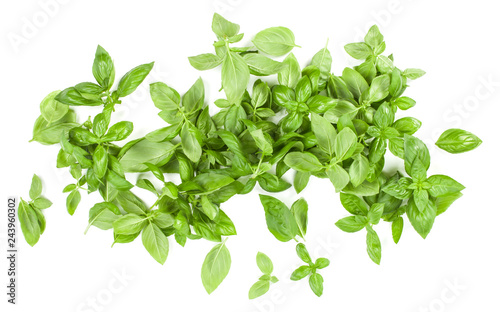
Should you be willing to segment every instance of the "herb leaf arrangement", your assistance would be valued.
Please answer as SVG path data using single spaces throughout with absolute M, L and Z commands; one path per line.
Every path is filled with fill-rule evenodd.
M 356 232 L 366 229 L 367 254 L 378 265 L 381 260 L 381 242 L 374 228 L 382 221 L 391 223 L 394 243 L 398 243 L 402 235 L 405 215 L 414 229 L 424 238 L 429 234 L 437 217 L 462 195 L 463 185 L 446 175 L 428 175 L 431 154 L 425 144 L 414 135 L 422 124 L 414 117 L 397 118 L 397 111 L 411 109 L 417 102 L 403 94 L 410 82 L 423 76 L 424 70 L 411 68 L 403 70 L 395 67 L 393 55 L 385 56 L 386 42 L 376 26 L 371 27 L 363 42 L 345 45 L 346 52 L 361 64 L 346 68 L 338 75 L 331 73 L 332 57 L 326 46 L 314 55 L 309 65 L 302 69 L 291 50 L 298 46 L 292 31 L 285 27 L 271 27 L 256 34 L 250 46 L 237 46 L 243 38 L 240 26 L 215 13 L 211 27 L 217 38 L 213 45 L 214 52 L 189 57 L 190 64 L 199 71 L 220 67 L 222 89 L 226 97 L 213 101 L 220 111 L 212 115 L 206 99 L 203 81 L 199 78 L 183 95 L 162 81 L 150 84 L 151 97 L 166 125 L 134 140 L 126 140 L 134 130 L 132 121 L 121 121 L 111 124 L 111 116 L 126 97 L 135 91 L 153 68 L 154 63 L 139 65 L 128 72 L 115 83 L 115 69 L 112 57 L 99 45 L 91 69 L 96 82 L 83 82 L 48 95 L 40 105 L 41 116 L 35 121 L 32 140 L 47 145 L 58 144 L 57 168 L 68 168 L 75 182 L 64 187 L 63 192 L 68 193 L 66 207 L 71 216 L 78 208 L 82 193 L 98 192 L 103 199 L 90 208 L 88 230 L 92 227 L 113 231 L 113 244 L 130 243 L 140 236 L 145 248 L 157 262 L 164 264 L 167 259 L 171 237 L 182 247 L 190 240 L 204 239 L 216 243 L 207 255 L 201 269 L 202 283 L 208 293 L 214 292 L 230 271 L 231 257 L 226 242 L 229 236 L 236 235 L 236 226 L 222 209 L 222 204 L 235 195 L 250 193 L 257 184 L 266 192 L 277 193 L 293 187 L 299 194 L 313 177 L 327 180 L 340 196 L 341 203 L 350 215 L 338 221 L 336 226 L 344 232 Z M 281 242 L 297 241 L 296 254 L 306 263 L 292 273 L 292 281 L 308 277 L 311 290 L 319 297 L 323 292 L 323 278 L 318 271 L 328 266 L 330 261 L 322 257 L 313 262 L 304 244 L 308 220 L 308 205 L 305 199 L 298 199 L 290 208 L 273 196 L 260 195 L 268 230 Z M 30 192 L 31 202 L 21 201 L 19 216 L 24 235 L 30 246 L 36 244 L 46 224 L 41 210 L 52 204 L 41 196 L 41 182 L 35 175 Z M 444 132 L 436 143 L 439 148 L 454 154 L 472 150 L 481 144 L 481 140 L 472 133 L 459 129 L 451 129 Z M 258 253 L 257 263 L 263 275 L 249 290 L 249 299 L 262 296 L 277 279 L 273 274 L 273 264 L 266 255 Z M 404 171 L 391 174 L 383 172 L 387 152 L 400 159 Z M 80 124 L 74 108 L 80 106 L 94 106 L 97 114 Z M 136 187 L 149 191 L 158 199 L 149 206 L 133 192 Z M 140 178 L 133 182 L 127 174 L 150 172 L 155 180 Z M 271 83 L 258 80 L 249 87 L 250 77 L 274 76 Z M 166 179 L 165 173 L 178 174 L 181 182 L 176 184 Z M 282 176 L 291 169 L 296 173 L 292 184 Z M 271 58 L 284 56 L 282 61 Z

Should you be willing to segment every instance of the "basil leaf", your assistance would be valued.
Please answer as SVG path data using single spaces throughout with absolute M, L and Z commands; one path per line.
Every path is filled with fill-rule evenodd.
M 336 140 L 337 134 L 335 129 L 332 124 L 323 117 L 315 113 L 312 114 L 311 123 L 312 131 L 316 137 L 319 147 L 323 149 L 331 158 L 335 154 Z
M 140 65 L 134 68 L 128 72 L 120 79 L 117 90 L 118 97 L 124 97 L 130 94 L 136 90 L 138 86 L 142 83 L 153 67 L 154 63 L 155 62 L 151 62 L 151 63 Z
M 75 87 L 71 87 L 65 89 L 58 94 L 54 99 L 59 102 L 67 105 L 76 106 L 96 106 L 103 105 L 104 103 L 101 98 L 87 98 L 82 95 Z
M 420 236 L 425 239 L 431 230 L 437 213 L 437 209 L 434 203 L 430 200 L 427 201 L 427 205 L 423 211 L 420 211 L 416 205 L 414 200 L 411 197 L 407 205 L 406 212 L 411 224 Z
M 189 62 L 195 69 L 203 71 L 203 70 L 207 70 L 212 69 L 218 66 L 222 63 L 223 59 L 218 56 L 211 53 L 204 53 L 206 54 L 201 54 L 196 56 L 188 57 Z
M 66 200 L 66 204 L 67 210 L 70 215 L 73 215 L 79 204 L 81 200 L 81 196 L 80 192 L 76 189 L 72 191 L 71 191 Z
M 421 126 L 422 123 L 417 119 L 415 118 L 409 117 L 405 117 L 400 119 L 399 119 L 391 126 L 395 129 L 401 133 L 405 133 L 411 135 L 415 133 Z
M 286 242 L 292 239 L 297 235 L 299 230 L 296 223 L 295 219 L 289 208 L 279 200 L 273 197 L 265 195 L 259 195 L 262 204 L 264 208 L 266 217 L 266 222 L 269 230 L 279 241 Z
M 168 239 L 165 235 L 155 223 L 149 223 L 142 232 L 142 241 L 145 248 L 156 261 L 163 265 L 165 262 L 168 255 L 169 247 Z
M 181 138 L 182 146 L 186 155 L 190 160 L 194 162 L 198 162 L 201 156 L 202 152 L 201 144 L 202 138 L 201 134 L 197 128 L 192 127 L 185 123 L 181 131 Z
M 410 174 L 413 163 L 418 157 L 424 166 L 425 170 L 428 170 L 430 163 L 430 155 L 428 150 L 426 146 L 422 141 L 415 137 L 410 135 L 404 134 L 404 151 L 405 169 L 408 174 Z
M 136 196 L 136 195 L 129 191 L 124 191 L 126 192 L 120 192 L 117 198 L 116 198 L 118 202 L 123 209 L 130 214 L 141 215 L 145 215 L 145 214 L 148 210 L 148 209 L 141 199 Z
M 99 45 L 96 50 L 93 64 L 92 71 L 94 77 L 99 84 L 101 86 L 107 90 L 111 88 L 114 82 L 115 76 L 115 70 L 114 65 L 112 59 L 106 50 Z
M 175 110 L 179 109 L 180 103 L 180 96 L 178 92 L 172 88 L 161 82 L 156 82 L 151 84 L 150 85 L 150 94 L 152 99 L 155 106 L 161 110 Z
M 327 168 L 326 173 L 328 177 L 334 186 L 336 191 L 336 192 L 340 192 L 349 182 L 349 175 L 345 169 L 340 166 L 336 164 L 335 164 L 328 169 Z
M 237 24 L 230 22 L 215 12 L 213 17 L 212 24 L 212 30 L 217 36 L 221 38 L 232 37 L 238 34 L 239 30 L 240 30 L 240 26 Z
M 284 161 L 286 165 L 298 171 L 307 172 L 315 172 L 319 171 L 323 169 L 323 165 L 319 161 L 317 157 L 310 153 L 304 152 L 305 153 L 299 152 L 292 152 L 285 155 Z
M 388 75 L 383 75 L 373 79 L 371 86 L 369 87 L 367 96 L 366 100 L 368 103 L 372 103 L 380 101 L 386 98 L 389 94 L 390 79 Z
M 466 188 L 464 186 L 453 179 L 445 175 L 433 175 L 426 180 L 432 185 L 428 191 L 430 195 L 434 197 L 442 197 L 451 195 L 457 193 L 461 191 Z
M 312 263 L 312 261 L 308 251 L 303 243 L 300 243 L 296 245 L 296 252 L 299 258 L 306 263 L 308 263 L 310 266 Z
M 229 272 L 231 264 L 231 259 L 229 251 L 225 245 L 225 243 L 221 243 L 214 246 L 211 250 L 207 255 L 203 263 L 201 273 L 202 282 L 204 287 L 208 294 L 211 294 L 221 283 L 225 278 Z
M 395 221 L 392 222 L 392 234 L 394 242 L 397 244 L 399 241 L 400 240 L 403 229 L 404 224 L 404 220 L 402 217 L 398 217 Z
M 316 295 L 319 297 L 322 295 L 323 291 L 323 278 L 320 274 L 316 273 L 313 273 L 309 278 L 309 284 L 311 289 L 314 293 Z
M 373 262 L 379 265 L 381 260 L 381 245 L 380 240 L 377 233 L 370 227 L 367 227 L 367 234 L 366 238 L 367 250 L 369 256 Z
M 368 221 L 372 224 L 378 224 L 382 215 L 384 212 L 384 204 L 382 203 L 377 203 L 373 204 L 368 212 L 367 218 L 368 216 Z
M 299 79 L 301 75 L 300 66 L 298 62 L 293 53 L 289 53 L 282 63 L 285 67 L 278 73 L 278 80 L 279 84 L 287 87 L 293 89 L 295 88 Z
M 344 193 L 340 193 L 340 200 L 343 207 L 350 213 L 354 215 L 356 215 L 367 216 L 368 212 L 368 207 L 367 205 L 362 199 L 355 195 L 351 194 Z
M 356 187 L 360 185 L 365 180 L 368 175 L 369 171 L 369 163 L 368 159 L 364 156 L 360 154 L 353 156 L 354 160 L 349 168 L 349 173 L 350 181 L 354 187 Z
M 39 177 L 35 174 L 34 174 L 32 178 L 32 181 L 31 186 L 29 191 L 29 195 L 32 200 L 36 199 L 41 195 L 42 189 L 42 183 Z
M 357 232 L 363 229 L 368 223 L 367 218 L 363 216 L 361 216 L 355 215 L 357 216 L 352 216 L 346 217 L 337 221 L 335 224 L 339 229 L 345 232 L 352 233 Z
M 143 216 L 139 216 L 130 212 L 129 214 L 120 217 L 120 218 L 113 222 L 114 233 L 119 234 L 130 235 L 138 233 L 142 230 L 146 223 L 146 218 Z
M 261 188 L 268 192 L 281 192 L 291 187 L 291 185 L 287 182 L 269 173 L 263 173 L 257 177 L 257 180 Z
M 419 78 L 426 74 L 426 72 L 420 69 L 410 68 L 408 69 L 406 69 L 403 73 L 403 75 L 409 79 L 414 80 Z
M 299 231 L 299 235 L 303 238 L 305 237 L 307 231 L 308 217 L 308 205 L 305 199 L 301 198 L 300 198 L 292 204 L 291 211 L 295 219 Z
M 436 144 L 440 148 L 450 153 L 455 154 L 466 152 L 474 149 L 481 145 L 482 140 L 473 134 L 464 130 L 458 129 L 449 129 L 442 133 Z
M 364 60 L 368 58 L 369 56 L 373 55 L 373 51 L 372 48 L 362 41 L 361 43 L 351 43 L 344 46 L 345 51 L 351 56 L 356 59 L 360 60 Z
M 297 171 L 295 175 L 293 185 L 296 192 L 298 194 L 306 187 L 309 181 L 309 179 L 311 175 L 309 172 L 305 172 Z
M 133 123 L 128 121 L 121 121 L 117 123 L 110 127 L 106 134 L 102 137 L 102 141 L 106 142 L 115 141 L 120 141 L 125 139 L 132 133 L 133 129 Z
M 263 295 L 268 291 L 270 287 L 270 282 L 268 281 L 264 281 L 260 280 L 255 283 L 252 286 L 249 291 L 248 297 L 250 298 L 248 299 L 254 299 L 259 297 Z
M 94 171 L 98 178 L 103 178 L 107 170 L 108 164 L 108 154 L 102 145 L 98 145 L 94 152 L 93 159 L 93 167 Z
M 242 97 L 245 91 L 249 81 L 249 75 L 250 75 L 247 63 L 245 61 L 239 54 L 233 52 L 229 52 L 224 60 L 222 64 L 222 70 L 221 74 L 222 80 L 222 85 L 226 95 L 228 101 L 234 104 L 240 103 Z
M 257 76 L 266 76 L 276 74 L 280 72 L 285 66 L 281 63 L 273 60 L 263 55 L 254 53 L 251 53 L 243 55 L 243 59 L 245 60 L 248 65 L 250 73 Z
M 302 279 L 308 276 L 312 271 L 311 267 L 309 266 L 304 265 L 302 266 L 301 266 L 293 272 L 292 273 L 290 279 L 293 281 L 297 281 Z
M 262 273 L 267 274 L 272 274 L 273 270 L 273 264 L 270 258 L 266 255 L 264 253 L 258 252 L 256 257 L 256 261 L 258 266 Z
M 334 144 L 335 154 L 338 161 L 347 159 L 347 158 L 351 157 L 354 152 L 356 148 L 357 141 L 357 137 L 355 133 L 349 128 L 343 128 L 338 134 L 335 139 Z
M 345 68 L 342 74 L 342 78 L 346 85 L 349 91 L 353 94 L 355 98 L 359 98 L 363 92 L 369 88 L 368 84 L 361 74 L 354 70 L 349 68 Z
M 30 246 L 34 246 L 39 240 L 41 233 L 40 226 L 38 222 L 38 218 L 33 208 L 25 201 L 21 199 L 19 204 L 18 215 L 19 220 L 23 234 L 27 242 Z
M 203 81 L 199 77 L 196 81 L 184 95 L 183 94 L 182 101 L 183 107 L 185 108 L 186 112 L 191 113 L 200 110 L 204 104 L 205 94 Z
M 57 121 L 64 117 L 69 111 L 69 106 L 65 105 L 60 102 L 55 100 L 55 97 L 61 92 L 59 91 L 52 92 L 43 99 L 40 105 L 41 114 L 46 121 L 49 125 L 53 122 Z
M 289 29 L 285 27 L 272 27 L 258 32 L 252 41 L 258 50 L 270 55 L 276 56 L 280 56 L 284 55 L 292 50 L 295 46 L 295 38 L 293 32 Z
M 86 234 L 91 225 L 93 225 L 102 230 L 107 230 L 113 228 L 113 222 L 117 220 L 120 216 L 120 212 L 117 206 L 109 202 L 104 202 L 102 203 L 97 203 L 90 209 L 89 214 L 89 219 L 87 228 L 85 231 Z
M 373 25 L 369 30 L 367 34 L 364 39 L 365 43 L 372 47 L 372 48 L 376 48 L 381 44 L 383 43 L 384 38 L 382 34 L 381 34 L 377 25 Z

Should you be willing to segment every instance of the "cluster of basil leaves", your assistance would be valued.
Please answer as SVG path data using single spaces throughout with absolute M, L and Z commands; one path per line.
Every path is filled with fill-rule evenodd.
M 250 193 L 257 184 L 266 192 L 280 192 L 292 186 L 281 177 L 290 169 L 296 171 L 293 185 L 298 194 L 306 187 L 311 176 L 329 179 L 341 197 L 342 206 L 353 215 L 336 222 L 343 231 L 354 232 L 367 228 L 367 252 L 374 262 L 380 263 L 381 243 L 373 227 L 382 220 L 392 223 L 394 242 L 398 242 L 402 232 L 404 213 L 418 233 L 425 238 L 431 229 L 436 216 L 447 209 L 460 195 L 464 187 L 453 179 L 443 175 L 426 176 L 430 161 L 429 152 L 424 143 L 413 135 L 422 123 L 413 117 L 396 118 L 397 109 L 406 110 L 415 105 L 415 101 L 403 95 L 409 81 L 420 77 L 426 73 L 417 69 L 401 70 L 394 66 L 393 57 L 383 55 L 386 45 L 377 27 L 371 27 L 363 42 L 350 44 L 345 47 L 348 54 L 363 62 L 353 68 L 346 68 L 339 77 L 331 73 L 332 56 L 326 47 L 314 55 L 309 66 L 302 69 L 291 51 L 296 46 L 293 32 L 284 27 L 272 27 L 259 32 L 252 40 L 254 47 L 233 46 L 244 38 L 239 26 L 215 13 L 211 27 L 217 38 L 214 44 L 215 52 L 189 57 L 190 64 L 201 71 L 221 66 L 221 83 L 227 98 L 214 101 L 220 110 L 212 116 L 205 101 L 204 84 L 199 78 L 181 98 L 177 91 L 160 81 L 150 85 L 151 99 L 168 125 L 121 146 L 116 143 L 125 140 L 133 130 L 132 122 L 122 121 L 110 125 L 111 115 L 118 103 L 140 85 L 152 68 L 153 63 L 137 66 L 123 76 L 114 91 L 115 70 L 112 59 L 102 47 L 97 48 L 92 71 L 97 83 L 85 82 L 47 96 L 41 104 L 41 114 L 34 125 L 33 140 L 45 144 L 61 144 L 56 167 L 68 167 L 76 182 L 66 186 L 68 212 L 73 215 L 80 201 L 80 191 L 99 192 L 103 200 L 90 209 L 89 224 L 104 230 L 113 229 L 115 243 L 129 243 L 142 234 L 142 242 L 154 259 L 163 264 L 168 254 L 170 235 L 183 247 L 188 239 L 204 239 L 218 243 L 207 255 L 202 267 L 202 282 L 208 293 L 213 292 L 229 273 L 231 258 L 224 237 L 236 235 L 236 227 L 220 206 L 234 195 Z M 260 195 L 269 230 L 280 242 L 303 239 L 307 229 L 307 203 L 301 198 L 290 208 L 272 196 Z M 469 151 L 482 142 L 471 133 L 458 129 L 451 129 L 443 134 L 436 145 L 453 153 Z M 294 281 L 308 275 L 311 288 L 319 297 L 323 289 L 323 278 L 315 271 L 328 265 L 326 258 L 313 263 L 303 245 L 299 244 L 296 252 L 309 265 L 300 268 L 291 276 Z M 386 150 L 403 160 L 407 177 L 400 173 L 389 175 L 383 172 Z M 76 115 L 71 106 L 102 106 L 102 111 L 82 124 L 76 123 Z M 272 279 L 269 265 L 259 266 L 265 275 L 249 296 L 254 298 L 267 290 Z M 130 190 L 135 186 L 149 191 L 158 198 L 152 206 L 147 205 Z M 129 172 L 151 172 L 157 181 L 141 178 L 133 185 L 124 174 Z M 272 84 L 257 80 L 249 93 L 250 76 L 276 75 L 278 83 Z M 178 173 L 182 182 L 177 185 L 165 179 L 164 173 Z M 282 62 L 265 56 L 282 56 L 289 53 Z

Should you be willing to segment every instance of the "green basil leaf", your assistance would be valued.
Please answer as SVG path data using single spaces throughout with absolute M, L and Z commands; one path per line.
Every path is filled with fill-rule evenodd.
M 323 291 L 323 278 L 320 274 L 316 273 L 312 273 L 309 278 L 309 284 L 311 289 L 314 293 L 315 295 L 319 297 L 322 295 Z
M 203 70 L 207 70 L 212 69 L 218 66 L 222 63 L 223 59 L 218 56 L 211 53 L 205 53 L 196 56 L 188 57 L 189 62 L 195 69 L 203 71 Z
M 168 239 L 158 226 L 153 223 L 151 223 L 146 226 L 142 232 L 142 241 L 144 246 L 151 256 L 158 262 L 163 265 L 165 262 L 168 255 L 169 247 Z
M 199 77 L 188 91 L 183 95 L 182 100 L 183 107 L 185 108 L 186 112 L 191 113 L 200 110 L 204 104 L 205 94 L 203 81 Z
M 102 145 L 98 145 L 94 152 L 93 159 L 93 165 L 94 171 L 98 178 L 100 178 L 104 177 L 108 167 L 108 154 Z
M 311 119 L 311 124 L 312 130 L 317 140 L 319 147 L 325 151 L 332 158 L 335 152 L 337 132 L 336 131 L 332 124 L 323 117 L 313 112 Z
M 66 200 L 66 204 L 67 210 L 70 215 L 73 215 L 79 204 L 81 200 L 81 196 L 80 192 L 76 189 L 72 191 L 71 191 Z
M 201 156 L 202 152 L 200 141 L 202 141 L 202 136 L 198 129 L 190 126 L 186 122 L 181 131 L 181 139 L 182 145 L 184 152 L 189 159 L 194 162 L 198 162 Z
M 430 156 L 429 151 L 424 143 L 419 139 L 413 136 L 405 134 L 404 137 L 404 151 L 405 169 L 408 174 L 410 174 L 413 163 L 417 157 L 421 161 L 424 166 L 425 170 L 428 170 L 430 163 Z
M 258 50 L 270 55 L 276 56 L 280 56 L 284 55 L 292 50 L 295 46 L 295 38 L 293 32 L 289 29 L 285 27 L 272 27 L 258 32 L 252 41 Z
M 461 129 L 449 129 L 442 133 L 436 144 L 440 148 L 450 153 L 455 154 L 461 153 L 465 152 L 470 151 L 478 147 L 483 142 L 477 136 L 471 133 Z
M 261 188 L 268 192 L 281 192 L 291 187 L 291 185 L 287 182 L 280 178 L 276 176 L 266 172 L 267 173 L 260 174 L 257 178 L 257 180 Z
M 393 239 L 396 244 L 398 243 L 401 237 L 403 229 L 404 224 L 404 220 L 402 217 L 398 217 L 395 221 L 392 222 L 392 233 Z
M 136 90 L 138 86 L 142 83 L 153 67 L 154 63 L 155 62 L 151 62 L 151 63 L 140 65 L 134 68 L 128 72 L 120 79 L 117 90 L 118 97 L 124 97 L 130 94 Z
M 269 290 L 270 286 L 270 281 L 264 281 L 260 280 L 255 283 L 252 286 L 249 291 L 248 297 L 250 298 L 248 299 L 254 299 L 259 297 L 265 294 Z
M 108 132 L 102 137 L 102 141 L 106 142 L 115 141 L 120 141 L 125 139 L 132 133 L 133 129 L 133 123 L 128 121 L 120 121 L 109 128 Z
M 389 94 L 390 79 L 388 75 L 383 75 L 373 79 L 372 83 L 369 89 L 368 88 L 368 92 L 366 100 L 368 103 L 372 103 L 380 101 L 386 98 Z
M 443 175 L 433 175 L 426 180 L 432 185 L 428 191 L 430 195 L 434 197 L 442 197 L 451 195 L 461 191 L 466 188 L 461 184 L 450 177 Z
M 393 128 L 397 130 L 401 133 L 405 133 L 411 135 L 415 133 L 421 126 L 422 123 L 417 119 L 412 117 L 403 117 L 405 118 L 398 119 L 392 126 Z
M 128 214 L 120 217 L 120 218 L 113 222 L 114 233 L 118 234 L 131 235 L 140 232 L 144 227 L 147 221 L 145 217 L 141 216 L 131 213 Z
M 33 207 L 39 209 L 46 209 L 52 206 L 52 202 L 51 201 L 47 199 L 42 197 L 37 197 L 39 198 L 34 199 L 32 203 Z
M 278 80 L 279 84 L 287 87 L 293 89 L 295 88 L 299 79 L 301 75 L 300 66 L 298 62 L 293 53 L 289 53 L 282 63 L 285 67 L 278 73 Z
M 299 230 L 294 217 L 290 210 L 287 206 L 277 199 L 273 197 L 265 195 L 259 195 L 262 204 L 264 208 L 266 217 L 266 222 L 269 230 L 279 241 L 286 242 L 292 239 L 297 235 Z
M 335 164 L 328 169 L 327 168 L 326 173 L 328 177 L 334 186 L 336 191 L 336 192 L 340 192 L 349 182 L 349 175 L 346 170 L 337 164 Z
M 410 68 L 408 69 L 406 69 L 403 73 L 403 75 L 409 79 L 414 80 L 415 80 L 421 77 L 426 74 L 426 72 L 420 69 Z
M 367 250 L 369 256 L 372 260 L 375 263 L 379 265 L 381 260 L 381 245 L 380 240 L 377 233 L 370 227 L 367 227 L 367 234 L 366 238 Z
M 346 217 L 337 221 L 335 224 L 339 229 L 345 232 L 352 233 L 357 232 L 363 229 L 368 223 L 367 218 L 363 216 L 355 215 L 357 216 L 352 216 Z
M 231 259 L 229 251 L 225 245 L 225 243 L 221 243 L 214 246 L 211 250 L 207 255 L 203 263 L 201 273 L 202 282 L 204 287 L 208 294 L 211 294 L 222 282 L 225 278 L 229 272 L 231 264 Z
M 272 274 L 273 270 L 273 264 L 270 258 L 266 255 L 264 253 L 258 252 L 256 257 L 256 261 L 259 268 L 263 274 Z
M 37 215 L 33 208 L 25 201 L 21 199 L 19 205 L 18 216 L 22 231 L 26 241 L 30 246 L 34 246 L 38 241 L 40 237 L 41 233 L 40 227 Z
M 365 43 L 363 42 L 359 42 L 361 43 L 351 43 L 344 46 L 345 51 L 351 56 L 356 59 L 360 60 L 364 60 L 368 58 L 369 56 L 373 55 L 373 51 L 372 48 Z
M 335 139 L 334 144 L 335 154 L 338 161 L 347 159 L 352 156 L 356 148 L 357 142 L 357 135 L 349 128 L 343 128 L 338 134 Z
M 364 39 L 365 43 L 375 49 L 376 48 L 381 44 L 383 43 L 384 38 L 382 34 L 381 34 L 377 25 L 373 25 L 369 30 L 367 34 Z
M 101 98 L 87 98 L 82 95 L 75 87 L 71 87 L 65 89 L 58 94 L 54 99 L 59 102 L 67 105 L 76 106 L 96 106 L 103 105 L 104 103 Z
M 412 99 L 408 97 L 402 96 L 404 97 L 397 98 L 394 102 L 397 106 L 399 108 L 402 110 L 406 110 L 414 106 L 415 106 L 416 102 Z
M 368 159 L 364 156 L 360 154 L 356 154 L 358 155 L 353 156 L 353 161 L 349 168 L 349 173 L 350 181 L 354 187 L 356 187 L 360 185 L 365 180 L 368 175 L 369 171 L 369 163 Z
M 113 222 L 117 220 L 120 216 L 120 212 L 117 206 L 109 202 L 101 202 L 103 203 L 98 203 L 93 206 L 89 211 L 89 219 L 87 228 L 85 231 L 86 234 L 91 225 L 103 230 L 108 230 L 113 228 Z
M 373 204 L 368 212 L 367 218 L 368 216 L 368 221 L 372 224 L 378 224 L 382 215 L 384 212 L 384 204 L 382 203 L 377 203 Z
M 345 68 L 342 74 L 342 78 L 346 85 L 349 91 L 353 94 L 355 98 L 359 98 L 363 92 L 369 88 L 368 84 L 366 81 L 363 76 L 356 71 L 350 68 Z
M 32 200 L 36 199 L 37 198 L 41 195 L 42 189 L 42 183 L 40 178 L 35 174 L 34 174 L 32 178 L 32 181 L 31 186 L 29 191 L 29 195 Z
M 239 30 L 240 30 L 240 26 L 237 24 L 230 22 L 215 12 L 213 17 L 212 24 L 212 30 L 217 36 L 221 38 L 232 37 L 238 34 Z
M 302 265 L 304 266 L 301 266 L 293 272 L 292 273 L 290 279 L 293 281 L 297 281 L 302 279 L 309 275 L 312 271 L 311 267 L 307 265 Z
M 59 91 L 52 92 L 43 99 L 40 105 L 41 114 L 46 121 L 49 125 L 53 122 L 60 120 L 62 118 L 68 113 L 69 109 L 68 105 L 65 105 L 60 102 L 55 100 L 55 97 L 61 92 Z
M 245 60 L 248 65 L 251 74 L 258 76 L 266 76 L 276 74 L 280 72 L 285 66 L 284 64 L 273 60 L 263 55 L 255 53 L 251 53 L 243 55 L 243 59 Z
M 303 243 L 300 243 L 296 245 L 296 252 L 299 258 L 306 263 L 310 264 L 311 266 L 312 262 L 312 261 L 308 251 Z
M 173 155 L 178 145 L 174 145 L 169 142 L 153 142 L 146 140 L 141 140 L 137 142 L 121 156 L 120 161 L 124 171 L 129 172 L 139 172 L 147 170 L 147 166 L 143 163 L 150 163 L 160 167 L 167 163 Z
M 310 153 L 304 152 L 292 152 L 285 155 L 284 161 L 286 165 L 298 171 L 307 172 L 315 172 L 319 171 L 323 169 L 323 165 L 319 161 L 317 157 Z
M 117 198 L 116 198 L 118 202 L 123 209 L 130 214 L 140 215 L 144 215 L 148 210 L 148 209 L 142 200 L 136 196 L 136 195 L 129 191 L 124 191 L 126 192 L 120 192 Z
M 301 198 L 300 198 L 292 204 L 291 211 L 294 217 L 299 230 L 299 234 L 303 239 L 305 236 L 307 231 L 308 217 L 308 205 L 305 199 Z
M 430 200 L 428 200 L 428 204 L 422 212 L 417 207 L 413 198 L 410 198 L 407 205 L 406 212 L 411 224 L 420 236 L 425 239 L 431 230 L 437 213 L 437 209 L 434 203 Z
M 112 59 L 106 50 L 99 45 L 96 50 L 92 69 L 93 75 L 96 80 L 99 84 L 101 86 L 107 90 L 111 88 L 114 82 L 115 76 L 115 70 L 114 65 Z
M 309 181 L 309 179 L 311 175 L 309 172 L 305 172 L 297 171 L 295 175 L 293 184 L 296 192 L 298 194 L 306 187 Z
M 178 92 L 172 88 L 161 82 L 156 82 L 151 84 L 150 85 L 150 94 L 152 99 L 155 106 L 161 110 L 175 110 L 179 109 L 180 103 L 180 96 Z
M 354 215 L 356 215 L 367 216 L 368 212 L 368 206 L 362 199 L 355 195 L 351 194 L 344 193 L 340 193 L 340 200 L 343 207 L 350 213 Z
M 221 71 L 222 85 L 224 90 L 228 101 L 234 104 L 239 104 L 248 84 L 250 72 L 247 64 L 243 58 L 238 54 L 233 52 L 229 52 L 224 60 L 222 64 L 222 73 Z

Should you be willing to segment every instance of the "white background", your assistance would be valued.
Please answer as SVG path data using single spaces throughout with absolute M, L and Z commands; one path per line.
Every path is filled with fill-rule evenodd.
M 232 0 L 187 1 L 41 1 L 2 1 L 0 8 L 0 63 L 2 162 L 0 204 L 5 208 L 7 195 L 27 196 L 32 174 L 37 173 L 44 181 L 44 194 L 55 203 L 46 213 L 47 229 L 34 249 L 21 241 L 19 258 L 19 306 L 5 305 L 6 263 L 3 250 L 0 265 L 1 301 L 8 311 L 221 311 L 367 311 L 499 311 L 500 274 L 498 249 L 499 191 L 498 141 L 500 80 L 499 36 L 500 24 L 496 2 L 489 0 L 462 1 L 400 0 L 330 1 L 268 1 Z M 334 222 L 347 215 L 328 181 L 313 179 L 302 195 L 308 200 L 310 209 L 307 245 L 314 257 L 323 256 L 331 259 L 331 266 L 322 271 L 325 281 L 324 295 L 319 299 L 313 295 L 306 281 L 289 282 L 289 273 L 301 263 L 296 256 L 294 243 L 280 243 L 268 232 L 257 192 L 232 199 L 222 207 L 237 225 L 238 235 L 227 240 L 233 262 L 229 276 L 211 296 L 207 295 L 200 280 L 201 263 L 214 244 L 206 241 L 189 241 L 184 249 L 171 240 L 169 257 L 164 267 L 155 262 L 144 249 L 140 241 L 111 248 L 112 233 L 93 228 L 84 236 L 89 208 L 99 199 L 97 194 L 85 195 L 73 218 L 66 213 L 63 187 L 72 180 L 66 169 L 55 169 L 57 147 L 30 143 L 32 126 L 39 113 L 39 103 L 48 92 L 92 80 L 91 67 L 96 46 L 101 43 L 114 59 L 118 78 L 134 66 L 155 60 L 155 68 L 146 82 L 117 109 L 116 120 L 131 120 L 135 123 L 134 139 L 164 125 L 148 95 L 148 83 L 162 80 L 182 93 L 200 76 L 204 78 L 209 104 L 219 97 L 220 77 L 218 70 L 198 72 L 189 65 L 187 56 L 213 51 L 211 45 L 215 38 L 210 29 L 212 15 L 215 10 L 242 27 L 245 45 L 260 30 L 272 26 L 286 26 L 292 29 L 301 48 L 293 51 L 304 67 L 329 38 L 334 74 L 340 74 L 344 67 L 357 64 L 342 50 L 345 43 L 359 41 L 370 25 L 377 23 L 385 36 L 389 53 L 394 53 L 398 68 L 417 67 L 427 71 L 427 75 L 411 84 L 406 94 L 417 100 L 417 106 L 405 114 L 419 118 L 424 124 L 416 135 L 429 144 L 432 155 L 431 173 L 448 174 L 467 186 L 463 197 L 438 219 L 426 241 L 422 240 L 408 224 L 398 245 L 392 242 L 389 223 L 376 226 L 382 241 L 383 254 L 381 266 L 374 265 L 365 252 L 365 233 L 347 234 L 336 228 Z M 431 147 L 441 132 L 452 127 L 468 129 L 483 139 L 483 145 L 473 152 L 457 155 L 448 154 Z M 275 273 L 280 280 L 267 295 L 253 301 L 247 299 L 248 288 L 260 277 L 255 261 L 257 250 L 268 254 L 274 261 Z M 277 196 L 289 204 L 300 197 L 291 190 Z M 5 250 L 5 215 L 1 212 L 1 249 Z M 94 109 L 79 110 L 80 122 L 98 111 Z M 401 162 L 393 159 L 391 168 L 401 168 Z M 115 277 L 124 273 L 128 276 L 122 283 Z M 97 309 L 88 305 L 88 300 L 97 300 Z M 13 36 L 23 37 L 22 42 L 12 43 Z M 27 30 L 34 19 L 38 26 Z

